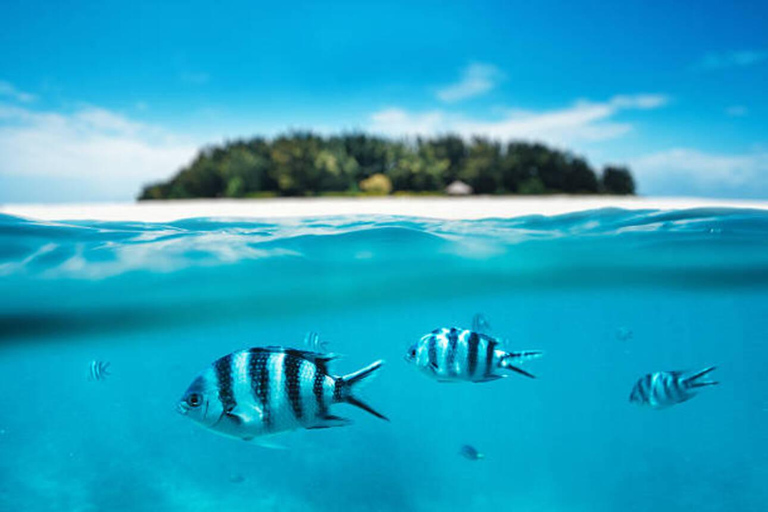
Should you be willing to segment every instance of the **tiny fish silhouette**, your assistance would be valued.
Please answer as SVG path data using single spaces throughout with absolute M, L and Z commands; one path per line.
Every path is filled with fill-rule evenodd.
M 469 460 L 476 461 L 484 458 L 485 456 L 484 454 L 479 452 L 477 449 L 470 445 L 463 445 L 461 448 L 460 453 L 463 457 Z
M 705 376 L 717 368 L 713 366 L 692 374 L 681 371 L 661 371 L 645 375 L 636 382 L 629 397 L 630 402 L 656 409 L 661 409 L 687 401 L 696 396 L 698 388 L 717 385 L 717 381 L 702 380 Z
M 238 473 L 230 475 L 229 480 L 230 483 L 238 484 L 242 483 L 247 479 L 241 474 Z
M 626 327 L 621 327 L 616 330 L 616 338 L 620 341 L 624 342 L 629 341 L 633 338 L 633 331 Z
M 108 369 L 111 363 L 97 360 L 92 360 L 89 365 L 89 380 L 94 381 L 98 381 L 103 380 L 111 374 Z

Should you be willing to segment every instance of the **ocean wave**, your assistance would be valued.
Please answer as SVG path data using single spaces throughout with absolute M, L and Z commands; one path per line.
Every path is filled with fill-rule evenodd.
M 513 289 L 655 286 L 696 289 L 763 286 L 768 284 L 768 213 L 737 209 L 702 209 L 673 211 L 604 209 L 551 217 L 533 216 L 510 219 L 450 221 L 387 216 L 332 217 L 270 221 L 215 218 L 197 218 L 168 223 L 103 222 L 39 222 L 0 214 L 0 294 L 0 337 L 5 339 L 54 330 L 81 330 L 85 325 L 101 330 L 131 311 L 131 323 L 196 321 L 230 315 L 269 315 L 297 308 L 322 309 L 347 306 L 356 302 L 383 302 L 435 295 L 449 283 L 453 294 L 485 293 Z

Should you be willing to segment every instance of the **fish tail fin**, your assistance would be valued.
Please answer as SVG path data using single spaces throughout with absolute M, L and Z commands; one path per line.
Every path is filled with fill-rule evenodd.
M 525 362 L 542 357 L 545 353 L 543 351 L 539 351 L 529 350 L 530 351 L 525 351 L 507 352 L 504 359 L 510 360 L 514 360 L 519 363 Z
M 367 378 L 372 376 L 384 363 L 380 360 L 375 362 L 364 368 L 350 374 L 337 378 L 334 399 L 338 402 L 344 402 L 356 406 L 385 421 L 389 421 L 388 418 L 374 409 L 354 394 L 355 389 L 359 387 Z
M 720 382 L 709 380 L 699 380 L 717 368 L 716 366 L 711 366 L 694 374 L 690 376 L 685 378 L 684 382 L 687 387 L 692 388 L 697 388 L 709 386 L 718 385 Z
M 543 356 L 543 352 L 539 351 L 521 351 L 519 352 L 507 352 L 501 359 L 499 364 L 500 368 L 507 369 L 513 371 L 530 378 L 536 378 L 534 375 L 522 369 L 514 364 L 512 363 L 520 363 Z

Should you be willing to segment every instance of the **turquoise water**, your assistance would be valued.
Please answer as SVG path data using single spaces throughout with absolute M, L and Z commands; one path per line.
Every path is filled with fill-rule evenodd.
M 389 217 L 327 218 L 271 222 L 198 218 L 166 224 L 95 222 L 36 222 L 0 215 L 0 510 L 50 511 L 395 510 L 645 511 L 660 507 L 702 511 L 765 511 L 768 495 L 768 213 L 745 210 L 640 211 L 602 210 L 556 217 L 450 222 Z M 195 375 L 216 358 L 240 348 L 275 344 L 301 347 L 306 331 L 316 331 L 341 358 L 331 369 L 343 375 L 382 357 L 388 363 L 364 391 L 365 399 L 392 419 L 388 424 L 346 404 L 333 406 L 334 413 L 355 420 L 350 427 L 287 433 L 280 440 L 287 450 L 272 450 L 213 434 L 176 413 L 175 404 Z M 490 320 L 492 331 L 512 349 L 543 349 L 547 355 L 525 366 L 539 379 L 516 376 L 486 384 L 443 384 L 428 379 L 402 360 L 408 346 L 436 327 L 468 327 L 478 311 Z M 658 370 L 697 369 L 716 364 L 720 383 L 688 402 L 660 411 L 639 408 L 627 401 L 633 385 L 642 374 Z M 87 379 L 91 360 L 110 361 L 111 376 L 95 382 Z M 471 462 L 458 453 L 465 443 L 476 447 L 486 458 Z

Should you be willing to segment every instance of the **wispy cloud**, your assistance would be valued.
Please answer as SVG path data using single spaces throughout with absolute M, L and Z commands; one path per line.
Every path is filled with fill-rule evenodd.
M 721 69 L 754 65 L 762 62 L 768 59 L 768 51 L 762 50 L 745 50 L 743 51 L 737 51 L 721 53 L 710 53 L 706 55 L 695 64 L 694 68 L 700 70 L 717 70 Z
M 17 89 L 9 82 L 0 80 L 0 97 L 9 97 L 13 100 L 25 103 L 31 102 L 35 100 L 36 96 L 30 93 L 24 92 Z
M 437 97 L 442 101 L 449 103 L 455 102 L 481 95 L 488 92 L 494 88 L 503 77 L 501 72 L 495 65 L 480 63 L 472 63 L 463 70 L 460 81 L 442 88 L 437 91 Z
M 651 194 L 699 194 L 713 196 L 745 196 L 759 197 L 768 191 L 768 152 L 761 151 L 739 154 L 726 154 L 710 153 L 692 148 L 676 148 L 639 157 L 629 162 L 635 172 L 641 185 L 641 192 Z
M 737 105 L 733 105 L 735 106 L 730 106 L 726 108 L 725 112 L 728 116 L 733 117 L 742 117 L 748 115 L 748 110 L 745 106 Z
M 669 100 L 667 96 L 658 94 L 616 95 L 605 102 L 579 101 L 569 107 L 543 111 L 511 110 L 497 120 L 480 120 L 436 110 L 425 112 L 409 112 L 400 108 L 390 108 L 374 113 L 368 128 L 373 132 L 391 136 L 433 135 L 443 133 L 456 133 L 463 136 L 482 135 L 502 140 L 515 139 L 547 142 L 557 145 L 568 145 L 578 142 L 600 141 L 620 137 L 633 129 L 631 124 L 612 119 L 623 110 L 643 110 L 654 109 L 664 106 Z
M 159 128 L 134 121 L 114 112 L 96 107 L 88 107 L 68 114 L 40 111 L 0 103 L 0 168 L 0 175 L 21 177 L 27 180 L 40 178 L 41 187 L 45 186 L 46 178 L 65 179 L 72 183 L 84 183 L 84 189 L 100 192 L 101 197 L 131 199 L 143 184 L 169 175 L 191 159 L 196 150 L 196 144 L 176 137 Z

